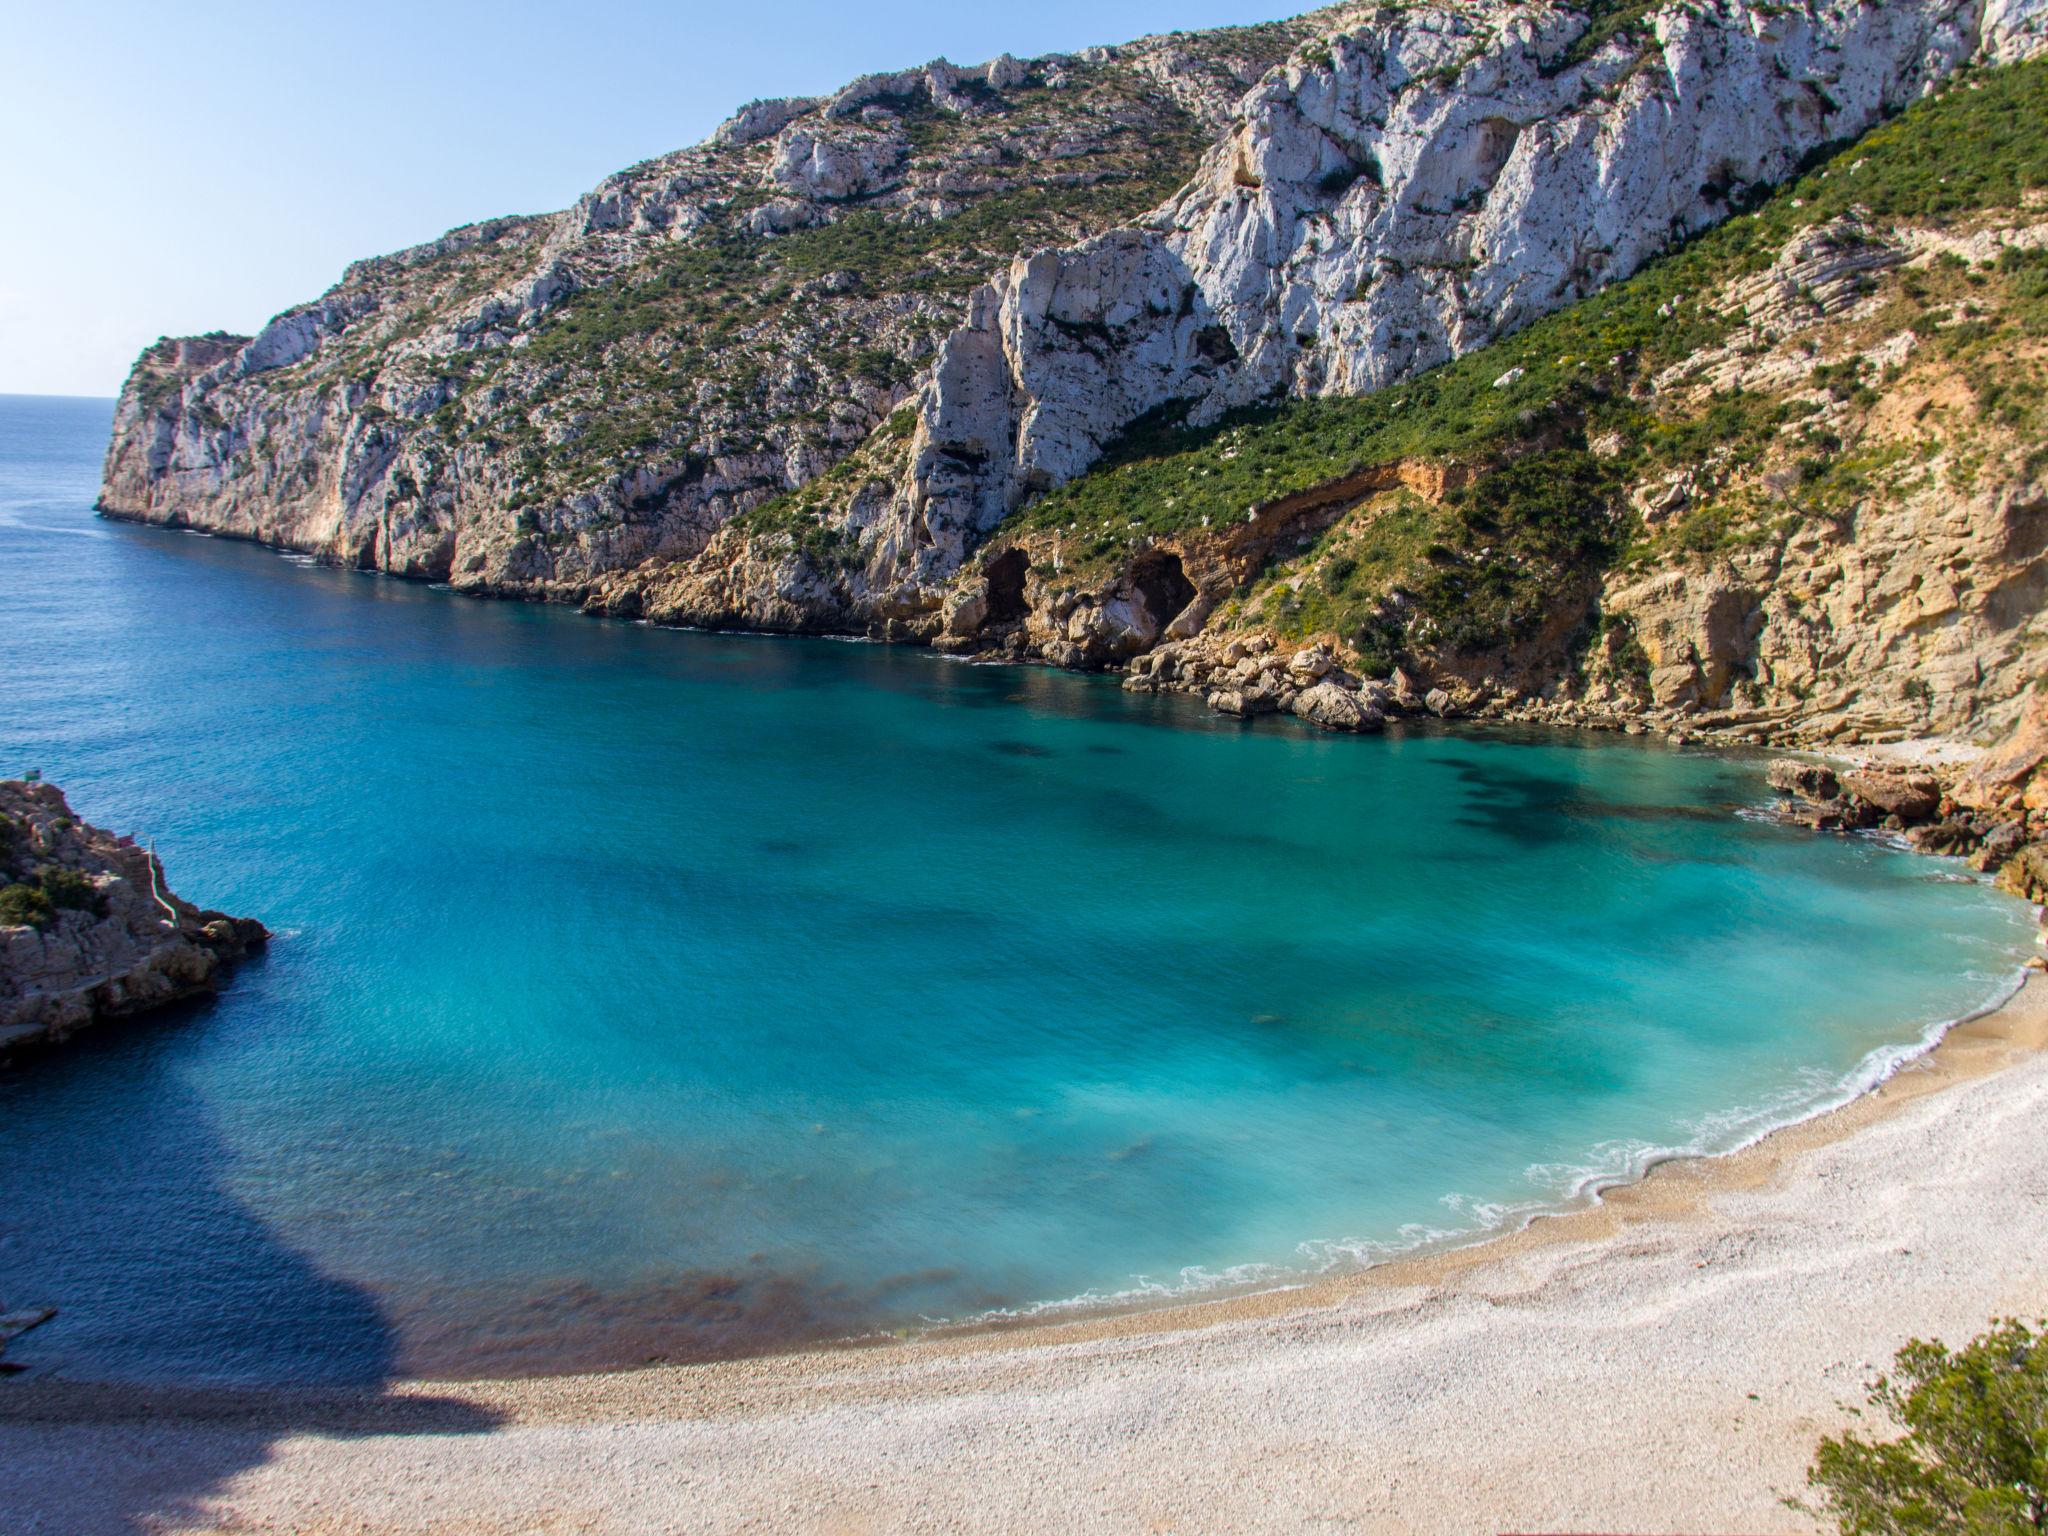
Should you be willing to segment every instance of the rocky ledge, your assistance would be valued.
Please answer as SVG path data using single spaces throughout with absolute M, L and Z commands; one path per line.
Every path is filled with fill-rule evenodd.
M 1170 642 L 1131 660 L 1122 685 L 1129 692 L 1183 692 L 1203 698 L 1214 712 L 1245 719 L 1281 712 L 1328 730 L 1363 732 L 1376 730 L 1392 717 L 1449 714 L 1453 701 L 1440 690 L 1420 690 L 1399 667 L 1386 682 L 1363 678 L 1345 669 L 1331 647 L 1320 642 L 1294 649 L 1265 632 L 1239 635 L 1207 634 Z
M 268 932 L 259 922 L 197 907 L 170 892 L 155 856 L 135 843 L 78 820 L 54 784 L 0 780 L 0 1057 L 23 1045 L 58 1040 L 103 1019 L 138 1013 L 212 991 L 235 961 L 267 942 Z
M 1783 797 L 1779 813 L 1785 820 L 1821 831 L 1883 830 L 1899 834 L 1917 851 L 1967 859 L 1980 872 L 1996 874 L 2003 888 L 2037 905 L 2048 905 L 2048 696 L 2036 692 L 2015 734 L 1999 749 L 1961 765 L 1938 762 L 1917 763 L 1875 758 L 1836 762 L 1787 758 L 1769 764 L 1768 783 Z

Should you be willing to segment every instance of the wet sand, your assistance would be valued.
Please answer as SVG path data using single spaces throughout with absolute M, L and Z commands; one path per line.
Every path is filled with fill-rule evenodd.
M 1791 1508 L 1817 1437 L 1846 1425 L 1866 1381 L 1911 1336 L 1963 1340 L 2000 1314 L 2048 1314 L 2048 986 L 2038 976 L 2001 1010 L 1965 1025 L 1874 1093 L 1725 1158 L 1668 1164 L 1600 1204 L 1495 1240 L 1313 1285 L 1137 1314 L 762 1360 L 517 1382 L 398 1383 L 382 1394 L 111 1390 L 32 1381 L 0 1383 L 0 1507 L 9 1533 L 149 1530 L 351 1532 L 1618 1530 L 1810 1531 L 1817 1522 Z

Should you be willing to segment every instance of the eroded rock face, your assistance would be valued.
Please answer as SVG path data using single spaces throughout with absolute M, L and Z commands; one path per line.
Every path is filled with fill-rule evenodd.
M 254 339 L 165 343 L 146 354 L 120 404 L 101 502 L 110 513 L 211 529 L 469 589 L 711 622 L 881 631 L 962 569 L 1003 514 L 1084 470 L 1136 418 L 1172 403 L 1197 424 L 1258 398 L 1368 391 L 1464 352 L 1623 276 L 1822 144 L 1859 133 L 1972 57 L 2020 58 L 2040 46 L 2042 0 L 1671 4 L 1597 51 L 1579 48 L 1588 20 L 1564 5 L 1477 1 L 1395 8 L 1343 4 L 1284 25 L 1159 39 L 1069 57 L 924 67 L 860 79 L 832 97 L 750 103 L 703 145 L 619 173 L 558 216 L 493 221 L 351 269 L 335 292 L 277 318 Z M 581 360 L 556 318 L 599 293 L 695 292 L 734 258 L 859 217 L 906 234 L 1000 206 L 1024 187 L 1050 194 L 1011 218 L 987 217 L 965 249 L 1016 256 L 971 295 L 920 257 L 901 286 L 872 259 L 785 290 L 771 276 L 698 312 L 649 317 L 645 334 Z M 799 544 L 783 526 L 717 539 L 733 516 L 826 473 L 908 404 L 915 418 L 903 464 L 885 493 L 827 494 L 811 518 L 839 547 L 814 580 L 762 578 Z M 1102 187 L 1185 164 L 1196 174 L 1163 204 L 1101 219 Z M 1715 691 L 1713 670 L 1661 680 L 1670 694 Z M 569 332 L 596 347 L 612 321 Z
M 18 1046 L 60 1038 L 102 1019 L 151 1010 L 214 989 L 234 962 L 267 941 L 267 931 L 256 921 L 199 908 L 171 893 L 153 856 L 133 842 L 79 822 L 55 785 L 0 780 L 0 988 L 0 1054 Z
M 1119 226 L 1187 176 L 1245 88 L 1312 26 L 1291 22 L 1026 61 L 1007 56 L 970 69 L 944 62 L 862 79 L 831 97 L 752 102 L 700 145 L 619 172 L 557 215 L 487 221 L 395 255 L 354 263 L 332 292 L 275 318 L 256 336 L 167 341 L 144 352 L 118 406 L 100 500 L 109 515 L 229 533 L 363 569 L 447 581 L 465 590 L 575 602 L 614 612 L 667 607 L 682 617 L 800 627 L 847 627 L 845 584 L 680 571 L 688 562 L 776 565 L 766 540 L 712 542 L 733 516 L 830 471 L 906 404 L 991 263 Z M 877 613 L 890 582 L 860 582 L 861 618 Z M 1171 55 L 1174 90 L 1157 89 Z
M 1139 415 L 1181 401 L 1195 424 L 1272 395 L 1368 392 L 1476 347 L 1627 275 L 1676 240 L 1725 218 L 1741 190 L 1782 180 L 1815 147 L 1857 135 L 1916 98 L 1981 47 L 1975 5 L 1832 2 L 1800 12 L 1774 6 L 1666 7 L 1647 50 L 1624 40 L 1575 60 L 1585 20 L 1564 8 L 1482 5 L 1385 10 L 1305 51 L 1253 91 L 1193 182 L 1143 226 L 1019 261 L 976 297 L 967 326 L 948 339 L 922 398 L 917 457 L 893 520 L 931 535 L 916 545 L 885 524 L 877 553 L 893 573 L 943 576 L 981 536 L 1034 492 L 1078 475 Z M 1993 27 L 2000 46 L 2018 48 L 2039 17 L 2012 10 Z
M 1955 797 L 1960 804 L 1979 811 L 2048 811 L 2048 775 L 2041 772 L 2048 759 L 2048 696 L 2038 685 L 2028 690 L 2020 719 L 2007 739 L 1972 765 L 1955 787 Z

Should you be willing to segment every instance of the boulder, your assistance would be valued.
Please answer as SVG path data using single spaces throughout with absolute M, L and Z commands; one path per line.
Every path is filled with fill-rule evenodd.
M 1953 817 L 1913 828 L 1908 837 L 1909 844 L 1917 851 L 1939 856 L 1959 857 L 1979 849 L 1980 839 L 1976 824 L 1964 817 Z M 2009 858 L 2013 850 L 2008 849 L 2004 857 Z
M 1248 718 L 1250 713 L 1242 693 L 1235 689 L 1219 689 L 1208 694 L 1206 701 L 1209 708 L 1216 713 L 1241 718 Z
M 2001 886 L 2028 901 L 2048 906 L 2048 843 L 2034 843 L 2023 848 L 2005 864 L 1999 878 Z
M 1840 797 L 1841 787 L 1835 771 L 1825 765 L 1794 759 L 1780 759 L 1769 764 L 1766 774 L 1767 782 L 1773 789 L 1810 801 L 1832 801 Z
M 1334 660 L 1327 646 L 1317 644 L 1296 652 L 1286 665 L 1289 673 L 1299 681 L 1309 682 L 1322 678 L 1332 670 Z
M 1842 775 L 1843 792 L 1886 816 L 1895 816 L 1908 823 L 1924 821 L 1934 816 L 1940 806 L 1941 792 L 1939 782 L 1929 774 L 1894 770 L 1873 769 L 1855 771 Z
M 988 582 L 978 579 L 966 584 L 950 595 L 942 610 L 942 629 L 946 636 L 958 639 L 971 637 L 980 630 L 988 616 Z
M 1984 873 L 2000 869 L 2017 855 L 2026 842 L 2026 826 L 2020 821 L 2003 822 L 1983 833 L 1978 847 L 1972 859 L 1973 866 Z
M 1863 829 L 1875 825 L 1877 818 L 1872 811 L 1845 799 L 1815 800 L 1796 799 L 1782 806 L 1778 814 L 1785 822 L 1819 831 L 1847 831 Z
M 1358 692 L 1324 680 L 1300 691 L 1292 702 L 1292 714 L 1325 729 L 1344 731 L 1364 731 L 1376 728 L 1384 722 L 1384 714 L 1378 704 Z

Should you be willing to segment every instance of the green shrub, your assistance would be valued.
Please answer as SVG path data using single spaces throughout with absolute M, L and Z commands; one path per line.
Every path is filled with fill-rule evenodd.
M 1870 1441 L 1853 1432 L 1821 1441 L 1808 1481 L 1820 1492 L 1822 1508 L 1848 1536 L 2011 1536 L 2048 1529 L 2048 1341 L 2017 1321 L 2005 1320 L 1959 1350 L 1916 1340 L 1897 1353 L 1892 1377 L 1881 1378 L 1869 1393 L 1869 1402 L 1905 1431 L 1897 1440 Z
M 89 877 L 78 871 L 49 867 L 40 871 L 39 880 L 41 889 L 51 905 L 56 908 L 89 912 L 97 914 L 103 910 L 104 904 L 97 887 Z
M 0 889 L 0 925 L 43 927 L 53 915 L 53 907 L 49 899 L 38 886 L 16 883 Z

